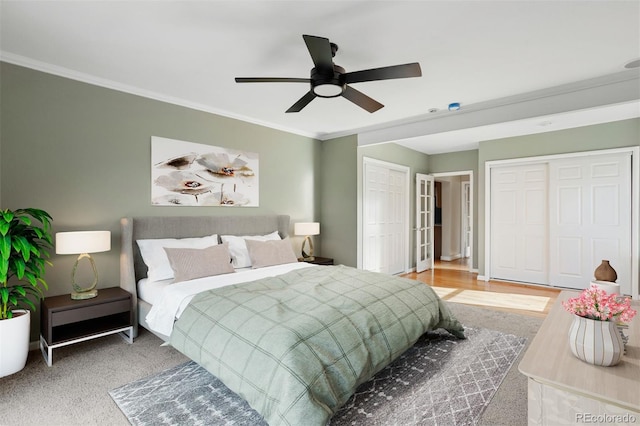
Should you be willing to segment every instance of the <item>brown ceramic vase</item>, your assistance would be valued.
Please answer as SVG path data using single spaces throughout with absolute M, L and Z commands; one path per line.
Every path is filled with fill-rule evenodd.
M 594 278 L 599 281 L 615 282 L 617 278 L 617 274 L 614 268 L 610 265 L 608 260 L 602 260 L 602 263 L 595 269 L 594 274 Z

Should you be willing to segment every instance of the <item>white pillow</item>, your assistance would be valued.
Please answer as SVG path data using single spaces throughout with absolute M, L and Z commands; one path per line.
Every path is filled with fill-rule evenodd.
M 269 234 L 261 236 L 240 236 L 222 235 L 221 238 L 222 242 L 227 242 L 229 246 L 229 252 L 231 253 L 232 263 L 235 269 L 250 267 L 251 265 L 251 260 L 245 241 L 247 239 L 260 241 L 281 240 L 277 230 Z
M 137 242 L 142 258 L 148 269 L 147 278 L 151 281 L 155 281 L 174 278 L 174 272 L 170 264 L 166 253 L 163 247 L 176 248 L 187 248 L 202 249 L 218 244 L 218 234 L 204 237 L 176 239 L 147 239 L 137 240 Z

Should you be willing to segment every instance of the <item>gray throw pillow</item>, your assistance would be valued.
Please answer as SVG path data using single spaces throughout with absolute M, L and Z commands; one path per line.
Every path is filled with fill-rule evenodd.
M 281 264 L 298 262 L 296 255 L 294 253 L 289 239 L 285 239 L 281 240 L 265 241 L 246 240 L 246 244 L 253 269 Z
M 164 248 L 175 277 L 174 282 L 180 282 L 208 276 L 212 276 L 230 273 L 234 272 L 230 254 L 228 249 L 228 245 L 225 243 L 201 249 L 181 248 Z

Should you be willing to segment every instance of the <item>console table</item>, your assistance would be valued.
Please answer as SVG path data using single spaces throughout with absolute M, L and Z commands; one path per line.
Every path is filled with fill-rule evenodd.
M 636 316 L 625 332 L 629 337 L 625 354 L 618 365 L 611 367 L 594 366 L 580 360 L 572 354 L 567 341 L 569 328 L 573 319 L 571 314 L 564 310 L 561 303 L 571 297 L 575 297 L 580 293 L 573 291 L 562 291 L 558 298 L 528 349 L 519 365 L 519 371 L 528 377 L 528 425 L 589 424 L 629 424 L 640 423 L 640 313 Z M 632 301 L 632 307 L 640 312 L 640 301 Z

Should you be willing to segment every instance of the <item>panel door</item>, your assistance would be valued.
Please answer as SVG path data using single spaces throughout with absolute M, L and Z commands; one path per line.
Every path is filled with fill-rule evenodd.
M 365 195 L 363 206 L 364 218 L 363 241 L 363 269 L 392 274 L 405 273 L 407 250 L 406 232 L 407 228 L 406 217 L 407 194 L 406 189 L 407 172 L 396 170 L 381 164 L 365 162 L 363 166 L 365 179 L 364 188 Z
M 433 176 L 416 173 L 416 222 L 415 226 L 416 234 L 415 238 L 416 242 L 416 272 L 421 272 L 433 268 L 434 260 L 434 180 Z
M 593 272 L 603 259 L 608 260 L 617 272 L 621 291 L 626 294 L 631 294 L 631 153 L 626 153 L 557 160 L 550 163 L 550 280 L 553 285 L 578 289 L 587 288 L 593 278 Z
M 399 274 L 405 272 L 405 252 L 406 254 L 405 246 L 408 244 L 406 240 L 407 223 L 406 222 L 406 199 L 408 195 L 406 192 L 406 172 L 391 169 L 389 172 L 389 190 L 388 219 L 389 217 L 387 232 L 389 244 L 384 253 L 388 258 L 388 263 L 386 272 L 392 274 Z
M 548 247 L 547 230 L 548 225 L 547 182 L 548 165 L 542 164 L 495 167 L 491 169 L 491 278 L 543 284 L 548 284 Z

